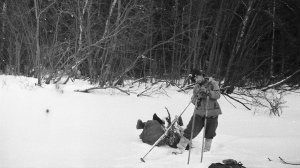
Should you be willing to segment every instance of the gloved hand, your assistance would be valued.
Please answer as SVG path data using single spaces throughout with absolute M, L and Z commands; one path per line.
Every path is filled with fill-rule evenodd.
M 207 98 L 205 97 L 209 96 L 209 90 L 204 87 L 200 87 L 199 92 L 199 96 L 197 97 L 202 98 Z

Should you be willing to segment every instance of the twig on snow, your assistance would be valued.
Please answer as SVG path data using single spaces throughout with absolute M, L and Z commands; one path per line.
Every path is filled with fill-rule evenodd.
M 91 90 L 102 89 L 106 89 L 111 88 L 116 89 L 128 95 L 129 95 L 131 94 L 126 91 L 119 88 L 115 86 L 110 86 L 108 87 L 94 87 L 82 90 L 74 90 L 75 92 L 79 92 L 90 93 Z

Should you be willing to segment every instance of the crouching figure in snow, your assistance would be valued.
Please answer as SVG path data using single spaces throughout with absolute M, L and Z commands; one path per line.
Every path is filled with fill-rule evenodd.
M 143 130 L 139 137 L 145 143 L 152 145 L 165 133 L 166 129 L 170 127 L 171 121 L 170 114 L 169 117 L 165 119 L 168 123 L 168 125 L 166 128 L 165 123 L 166 122 L 161 119 L 155 114 L 154 113 L 152 120 L 148 120 L 146 123 L 139 119 L 137 122 L 136 128 L 139 129 L 143 129 Z M 183 125 L 181 117 L 179 117 L 177 123 L 173 125 L 171 129 L 168 132 L 165 138 L 158 143 L 157 146 L 167 145 L 173 148 L 177 148 L 177 144 L 178 144 L 183 133 L 183 129 L 180 127 Z

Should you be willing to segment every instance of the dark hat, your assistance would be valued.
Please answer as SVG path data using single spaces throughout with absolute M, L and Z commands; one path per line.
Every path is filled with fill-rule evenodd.
M 195 77 L 199 75 L 203 75 L 201 76 L 205 77 L 205 74 L 203 70 L 193 69 L 192 68 L 190 75 L 189 73 L 189 77 L 192 83 L 195 83 L 196 82 Z
M 205 74 L 203 70 L 193 69 L 191 71 L 191 76 L 196 77 L 194 76 L 201 75 L 205 76 Z

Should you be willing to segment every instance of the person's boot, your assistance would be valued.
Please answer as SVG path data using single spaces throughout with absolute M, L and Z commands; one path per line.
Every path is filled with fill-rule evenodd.
M 212 142 L 212 139 L 205 139 L 204 150 L 204 152 L 206 152 L 210 151 Z
M 186 148 L 186 147 L 189 143 L 189 139 L 188 139 L 183 136 L 181 136 L 179 143 L 177 145 L 177 149 L 171 153 L 176 154 L 182 154 Z
M 145 125 L 144 121 L 143 123 L 142 120 L 139 119 L 137 122 L 136 129 L 144 129 Z

